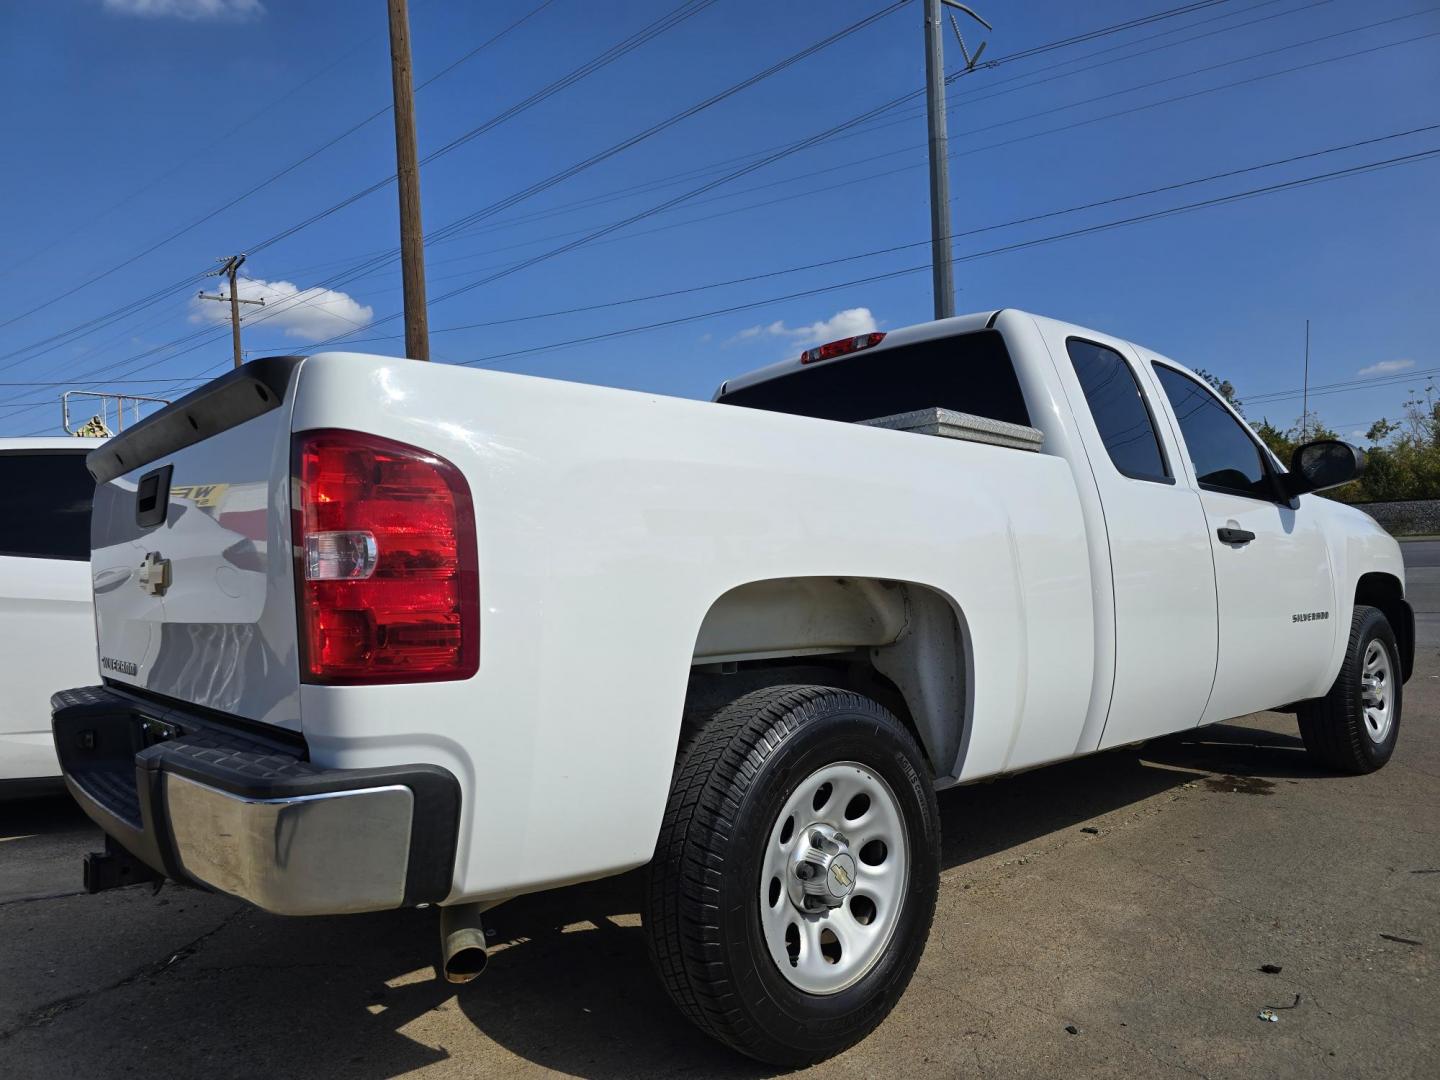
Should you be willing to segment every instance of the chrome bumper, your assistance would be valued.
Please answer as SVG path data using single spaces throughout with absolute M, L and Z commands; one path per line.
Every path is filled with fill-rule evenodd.
M 164 800 L 178 863 L 188 878 L 248 901 L 268 911 L 288 915 L 335 914 L 399 908 L 404 900 L 414 797 L 409 788 L 399 785 L 284 798 L 260 799 L 235 795 L 173 773 L 163 777 Z

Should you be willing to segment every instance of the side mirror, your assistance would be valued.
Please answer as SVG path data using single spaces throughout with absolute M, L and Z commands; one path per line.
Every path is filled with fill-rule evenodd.
M 1359 477 L 1364 472 L 1365 456 L 1363 451 L 1341 440 L 1316 440 L 1300 446 L 1293 453 L 1288 474 L 1282 478 L 1286 493 L 1292 497 L 1306 493 L 1336 487 Z

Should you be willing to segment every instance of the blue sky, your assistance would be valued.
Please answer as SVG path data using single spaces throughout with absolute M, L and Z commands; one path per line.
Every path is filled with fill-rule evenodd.
M 1318 417 L 1349 435 L 1388 415 L 1438 367 L 1440 157 L 1006 252 L 967 256 L 1140 215 L 1440 147 L 1440 128 L 1016 226 L 988 227 L 1440 123 L 1440 7 L 1422 0 L 1232 0 L 1023 60 L 1009 55 L 1177 6 L 1179 0 L 1116 0 L 1084 5 L 1048 1 L 974 6 L 993 21 L 985 58 L 1005 61 L 952 84 L 950 118 L 958 311 L 1018 306 L 1115 333 L 1232 380 L 1247 399 L 1300 387 L 1305 319 L 1312 320 L 1311 384 L 1357 383 L 1311 399 Z M 58 431 L 60 389 L 76 386 L 173 395 L 230 364 L 224 308 L 192 298 L 216 257 L 247 250 L 384 179 L 393 171 L 393 128 L 386 112 L 268 185 L 167 240 L 389 105 L 385 4 L 259 0 L 58 0 L 0 8 L 6 166 L 0 175 L 0 434 Z M 925 241 L 928 231 L 923 114 L 915 104 L 742 176 L 673 209 L 444 301 L 440 295 L 685 193 L 770 149 L 822 131 L 922 85 L 921 11 L 912 1 L 851 36 L 596 166 L 430 247 L 431 328 L 436 359 L 689 396 L 708 396 L 720 380 L 844 332 L 924 321 L 932 310 L 928 272 L 843 284 L 925 264 L 924 245 L 715 288 L 695 288 Z M 614 62 L 433 161 L 421 174 L 429 235 L 625 139 L 886 6 L 883 0 L 789 3 L 719 0 Z M 347 330 L 360 351 L 402 352 L 399 319 L 360 329 L 401 309 L 399 265 L 381 258 L 398 242 L 394 187 L 386 185 L 251 255 L 244 292 L 270 301 L 244 330 L 248 355 L 305 351 Z M 555 0 L 417 94 L 421 155 L 437 150 L 677 8 L 680 0 L 604 5 Z M 540 5 L 541 1 L 411 0 L 416 81 L 425 81 Z M 1298 395 L 1250 405 L 1249 414 L 1290 425 L 1301 413 Z M 575 339 L 680 319 L 671 326 L 571 345 Z M 695 291 L 582 312 L 562 312 L 678 290 Z

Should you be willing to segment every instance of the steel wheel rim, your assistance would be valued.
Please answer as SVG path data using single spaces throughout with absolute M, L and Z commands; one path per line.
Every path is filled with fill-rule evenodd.
M 770 830 L 762 863 L 758 893 L 761 929 L 772 961 L 788 983 L 809 994 L 830 995 L 854 985 L 876 965 L 894 935 L 906 898 L 910 852 L 903 814 L 893 791 L 882 777 L 858 762 L 843 761 L 816 770 L 794 789 Z M 822 886 L 828 897 L 822 904 L 812 893 L 821 889 L 821 881 L 799 870 L 803 856 L 816 857 L 817 833 L 829 862 Z M 839 892 L 845 893 L 836 906 L 830 907 Z M 848 818 L 863 802 L 864 810 Z M 817 863 L 807 861 L 813 875 Z
M 1382 743 L 1388 735 L 1393 722 L 1393 677 L 1389 651 L 1379 639 L 1372 639 L 1367 645 L 1362 662 L 1361 679 L 1361 695 L 1363 719 L 1366 731 L 1372 742 Z

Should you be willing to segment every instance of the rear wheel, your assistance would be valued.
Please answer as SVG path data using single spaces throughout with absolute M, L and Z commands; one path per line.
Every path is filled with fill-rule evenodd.
M 857 1042 L 882 1022 L 912 977 L 930 928 L 938 883 L 938 820 L 934 795 L 922 755 L 909 733 L 880 704 L 848 691 L 814 686 L 787 686 L 756 691 L 723 708 L 699 731 L 680 761 L 655 857 L 647 872 L 645 923 L 655 966 L 677 1006 L 704 1031 L 748 1055 L 776 1065 L 796 1066 L 822 1060 Z
M 1325 697 L 1301 704 L 1297 713 L 1303 741 L 1312 757 L 1330 769 L 1356 774 L 1370 773 L 1383 766 L 1393 754 L 1400 726 L 1403 691 L 1399 654 L 1393 630 L 1383 613 L 1374 607 L 1356 605 L 1346 655 L 1334 685 Z

